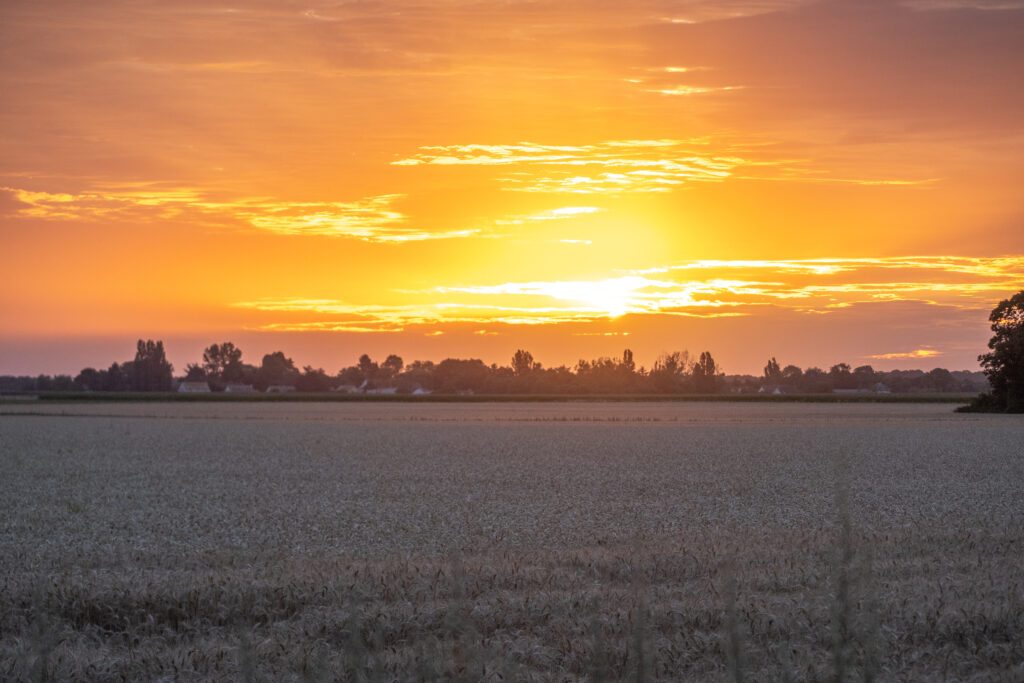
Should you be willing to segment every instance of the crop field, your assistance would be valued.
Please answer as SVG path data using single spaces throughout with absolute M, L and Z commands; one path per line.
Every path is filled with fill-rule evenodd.
M 1024 416 L 958 415 L 943 404 L 519 403 L 454 404 L 300 403 L 92 403 L 61 405 L 0 405 L 0 680 L 175 681 L 509 681 L 868 681 L 873 680 L 1024 681 Z

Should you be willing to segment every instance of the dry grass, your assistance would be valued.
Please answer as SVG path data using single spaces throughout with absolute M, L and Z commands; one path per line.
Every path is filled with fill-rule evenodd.
M 4 416 L 0 427 L 0 680 L 242 680 L 246 681 L 579 680 L 865 680 L 1024 680 L 1024 454 L 1024 420 L 952 414 L 943 406 L 661 405 L 183 405 L 74 406 L 89 417 Z

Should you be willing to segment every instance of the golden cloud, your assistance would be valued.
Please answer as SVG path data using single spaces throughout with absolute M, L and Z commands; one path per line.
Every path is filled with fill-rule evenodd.
M 390 306 L 353 304 L 332 299 L 274 299 L 244 302 L 235 305 L 264 312 L 312 317 L 293 323 L 271 322 L 262 327 L 269 330 L 399 331 L 410 326 L 455 323 L 522 325 L 545 325 L 594 322 L 632 316 L 676 316 L 708 318 L 747 316 L 769 309 L 796 314 L 839 314 L 858 305 L 904 303 L 985 312 L 1002 293 L 1024 287 L 1024 257 L 986 258 L 934 256 L 918 257 L 788 260 L 703 260 L 643 270 L 600 279 L 509 282 L 475 285 L 446 285 L 402 294 L 421 302 Z
M 518 169 L 497 180 L 503 189 L 522 192 L 585 194 L 648 192 L 666 192 L 687 182 L 719 182 L 729 177 L 735 168 L 749 162 L 735 155 L 708 155 L 699 149 L 703 142 L 668 139 L 647 140 L 617 140 L 580 146 L 547 145 L 525 142 L 507 145 L 470 144 L 420 147 L 416 154 L 391 163 L 396 166 L 477 166 L 510 167 Z
M 127 221 L 188 220 L 202 224 L 227 225 L 245 225 L 282 235 L 324 236 L 356 239 L 369 242 L 404 242 L 471 237 L 480 231 L 475 229 L 438 231 L 425 230 L 410 226 L 407 217 L 393 206 L 404 196 L 399 194 L 372 196 L 348 202 L 310 202 L 282 201 L 264 198 L 217 199 L 195 188 L 133 189 L 117 186 L 78 193 L 52 193 L 12 188 L 0 188 L 13 194 L 19 205 L 16 215 L 47 220 L 122 220 Z

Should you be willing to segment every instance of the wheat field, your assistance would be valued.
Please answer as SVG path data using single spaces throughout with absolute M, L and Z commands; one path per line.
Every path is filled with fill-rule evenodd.
M 240 404 L 0 405 L 0 680 L 162 681 L 612 681 L 869 681 L 874 680 L 1023 681 L 1024 667 L 1024 418 L 954 414 L 950 406 L 903 404 Z

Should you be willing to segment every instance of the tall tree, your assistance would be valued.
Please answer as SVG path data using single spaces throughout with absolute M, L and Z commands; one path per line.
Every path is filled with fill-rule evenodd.
M 512 368 L 516 375 L 521 376 L 525 375 L 534 369 L 535 363 L 534 358 L 529 351 L 518 349 L 513 355 L 511 363 Z
M 782 378 L 782 371 L 775 357 L 772 357 L 765 366 L 763 371 L 764 379 L 769 382 L 778 383 Z
M 163 341 L 144 340 L 139 339 L 137 343 L 137 350 L 135 358 L 132 364 L 132 388 L 137 391 L 170 391 L 173 379 L 173 366 L 167 361 Z
M 988 344 L 990 351 L 978 358 L 992 387 L 991 397 L 994 408 L 1008 412 L 1024 412 L 1024 289 L 1010 298 L 1002 301 L 993 309 L 989 318 L 993 335 Z
M 229 382 L 240 381 L 242 374 L 242 351 L 231 342 L 226 342 L 219 344 L 213 344 L 203 351 L 203 368 L 208 378 L 218 382 Z
M 693 367 L 692 374 L 696 391 L 700 393 L 716 393 L 720 387 L 721 376 L 722 374 L 710 352 L 702 352 L 697 362 Z
M 623 352 L 623 357 L 621 366 L 627 373 L 631 373 L 635 372 L 636 366 L 633 353 L 631 349 L 625 349 Z

